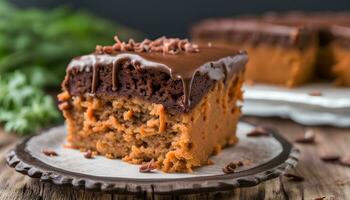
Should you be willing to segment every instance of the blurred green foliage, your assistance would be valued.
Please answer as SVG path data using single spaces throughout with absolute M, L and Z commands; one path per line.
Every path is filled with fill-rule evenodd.
M 11 5 L 6 0 L 0 0 L 0 117 L 0 123 L 4 124 L 6 130 L 23 134 L 32 132 L 59 118 L 56 108 L 52 98 L 44 94 L 43 88 L 52 87 L 58 87 L 65 74 L 65 69 L 71 58 L 94 51 L 96 44 L 110 44 L 115 34 L 125 39 L 131 37 L 138 39 L 139 33 L 122 26 L 100 18 L 94 17 L 82 11 L 72 11 L 67 8 L 59 8 L 45 11 L 36 9 L 19 9 Z
M 66 8 L 62 8 L 46 11 L 35 9 L 30 9 L 22 10 L 14 7 L 2 0 L 0 3 L 0 74 L 19 69 L 30 76 L 33 70 L 37 73 L 41 72 L 43 75 L 41 79 L 37 81 L 45 85 L 57 85 L 62 79 L 65 73 L 65 68 L 69 61 L 73 57 L 92 52 L 97 44 L 108 44 L 113 42 L 113 36 L 116 34 L 122 38 L 131 37 L 138 37 L 137 33 L 120 25 L 95 17 L 83 12 L 72 11 Z
M 23 73 L 15 72 L 6 76 L 0 75 L 0 121 L 5 123 L 4 127 L 6 132 L 14 132 L 21 134 L 32 133 L 41 128 L 49 124 L 58 120 L 59 115 L 52 97 L 44 94 L 40 87 L 34 83 L 31 83 Z

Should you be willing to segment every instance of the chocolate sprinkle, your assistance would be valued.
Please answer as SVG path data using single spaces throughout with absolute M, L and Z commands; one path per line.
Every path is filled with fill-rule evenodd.
M 347 155 L 341 158 L 340 163 L 341 164 L 345 166 L 349 166 L 350 168 L 350 154 L 348 155 Z
M 286 173 L 284 176 L 288 178 L 288 180 L 296 182 L 300 182 L 304 181 L 304 178 L 302 176 L 294 175 L 296 174 Z
M 255 137 L 266 136 L 270 136 L 270 134 L 269 130 L 263 127 L 257 126 L 259 127 L 257 127 L 253 130 L 247 134 L 247 137 Z
M 153 158 L 151 161 L 145 164 L 140 166 L 139 171 L 139 172 L 144 173 L 146 173 L 151 172 L 151 171 L 156 169 L 157 168 L 155 163 Z
M 55 151 L 46 149 L 43 149 L 42 152 L 44 154 L 47 156 L 51 157 L 55 156 L 59 156 L 58 155 Z
M 305 136 L 296 139 L 295 142 L 297 143 L 310 144 L 314 144 L 315 142 L 315 135 L 314 131 L 310 129 L 311 130 L 307 130 L 304 135 Z
M 243 162 L 239 161 L 235 162 L 231 162 L 228 164 L 222 169 L 225 174 L 229 174 L 234 173 L 236 168 L 241 167 L 244 165 Z
M 116 43 L 110 46 L 105 46 L 97 45 L 95 50 L 97 54 L 101 54 L 105 53 L 110 54 L 116 53 L 119 51 L 132 51 L 140 53 L 143 52 L 161 52 L 161 53 L 174 55 L 183 52 L 195 53 L 199 51 L 198 45 L 190 43 L 187 39 L 171 38 L 161 37 L 153 41 L 148 39 L 146 39 L 141 42 L 136 42 L 131 38 L 127 43 L 119 39 L 118 36 L 115 36 L 114 39 Z

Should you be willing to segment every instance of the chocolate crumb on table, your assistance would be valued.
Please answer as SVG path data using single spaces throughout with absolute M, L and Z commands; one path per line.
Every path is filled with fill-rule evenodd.
M 121 41 L 118 37 L 114 37 L 115 43 L 108 46 L 97 45 L 94 53 L 74 58 L 67 67 L 66 77 L 62 84 L 62 93 L 58 96 L 59 102 L 68 102 L 64 106 L 60 106 L 66 121 L 68 133 L 66 140 L 78 149 L 88 149 L 109 158 L 120 158 L 124 161 L 134 164 L 140 164 L 152 159 L 157 163 L 157 168 L 165 172 L 191 172 L 193 168 L 207 164 L 209 158 L 215 150 L 237 143 L 236 128 L 241 112 L 239 102 L 243 101 L 242 88 L 245 68 L 248 58 L 246 52 L 237 50 L 224 46 L 199 46 L 186 39 L 161 37 L 155 40 L 146 39 L 138 43 L 131 39 L 127 42 Z
M 51 157 L 55 156 L 59 156 L 58 155 L 55 151 L 47 149 L 43 149 L 42 152 L 44 154 L 47 156 Z
M 307 129 L 302 137 L 298 137 L 295 141 L 296 143 L 309 144 L 314 144 L 316 142 L 316 138 L 315 133 L 313 129 L 308 129 L 308 131 Z
M 157 169 L 156 162 L 155 164 L 154 159 L 151 160 L 151 161 L 147 163 L 140 166 L 139 171 L 139 172 L 144 173 L 151 172 L 153 170 Z
M 338 154 L 334 153 L 323 153 L 320 155 L 320 159 L 325 162 L 334 162 L 339 161 L 340 157 Z
M 295 182 L 300 182 L 304 181 L 304 178 L 301 176 L 294 174 L 290 173 L 286 173 L 284 176 L 288 178 L 288 180 Z

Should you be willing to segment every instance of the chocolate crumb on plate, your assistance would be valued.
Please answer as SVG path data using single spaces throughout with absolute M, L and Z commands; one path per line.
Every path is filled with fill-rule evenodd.
M 231 162 L 228 164 L 223 168 L 223 172 L 227 174 L 234 173 L 236 168 L 241 167 L 244 165 L 243 162 L 239 161 L 235 162 Z
M 85 152 L 84 156 L 86 159 L 90 159 L 94 158 L 94 155 L 92 151 L 91 150 L 87 150 L 89 151 Z
M 248 133 L 247 136 L 248 137 L 255 137 L 266 136 L 270 136 L 270 132 L 267 128 L 259 126 L 257 127 L 253 130 Z
M 325 162 L 334 162 L 339 160 L 340 158 L 341 157 L 337 154 L 335 153 L 324 153 L 320 155 L 320 159 Z
M 347 155 L 341 158 L 340 163 L 345 166 L 349 166 L 350 168 L 350 154 L 348 155 Z
M 304 181 L 304 178 L 301 176 L 289 173 L 286 173 L 284 176 L 288 178 L 288 180 L 296 182 L 300 182 Z
M 311 144 L 315 143 L 315 134 L 314 130 L 310 129 L 306 131 L 303 137 L 300 137 L 295 140 L 296 143 Z
M 312 91 L 308 93 L 310 96 L 323 96 L 323 94 L 321 92 L 317 91 Z
M 55 151 L 47 149 L 43 149 L 42 152 L 44 154 L 47 156 L 51 157 L 55 156 L 59 156 L 58 155 Z
M 151 161 L 147 163 L 140 166 L 139 171 L 139 172 L 144 173 L 151 172 L 151 171 L 156 169 L 156 165 L 154 161 L 154 159 L 151 160 Z

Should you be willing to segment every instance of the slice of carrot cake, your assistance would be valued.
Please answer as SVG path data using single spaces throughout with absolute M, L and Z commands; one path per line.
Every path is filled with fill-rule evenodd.
M 250 59 L 247 66 L 246 79 L 249 82 L 260 82 L 284 85 L 290 87 L 298 86 L 310 81 L 313 78 L 315 57 L 318 48 L 315 35 L 305 28 L 287 24 L 280 24 L 260 21 L 256 19 L 245 18 L 243 19 L 236 19 L 229 18 L 225 19 L 211 19 L 205 20 L 195 25 L 191 31 L 193 39 L 200 44 L 205 44 L 209 43 L 216 44 L 226 44 L 241 49 L 247 49 Z
M 62 84 L 63 91 L 58 97 L 66 121 L 68 132 L 67 140 L 73 148 L 95 151 L 109 158 L 121 158 L 125 161 L 136 164 L 141 164 L 153 160 L 158 168 L 166 172 L 189 172 L 192 168 L 204 165 L 208 162 L 209 156 L 219 151 L 223 146 L 236 143 L 237 139 L 235 134 L 237 122 L 240 115 L 240 107 L 242 99 L 242 86 L 244 69 L 247 62 L 247 53 L 227 47 L 209 46 L 197 46 L 185 40 L 163 37 L 152 41 L 147 39 L 139 43 L 129 40 L 127 44 L 115 37 L 116 43 L 111 46 L 96 46 L 96 52 L 73 59 L 67 69 L 66 77 Z

